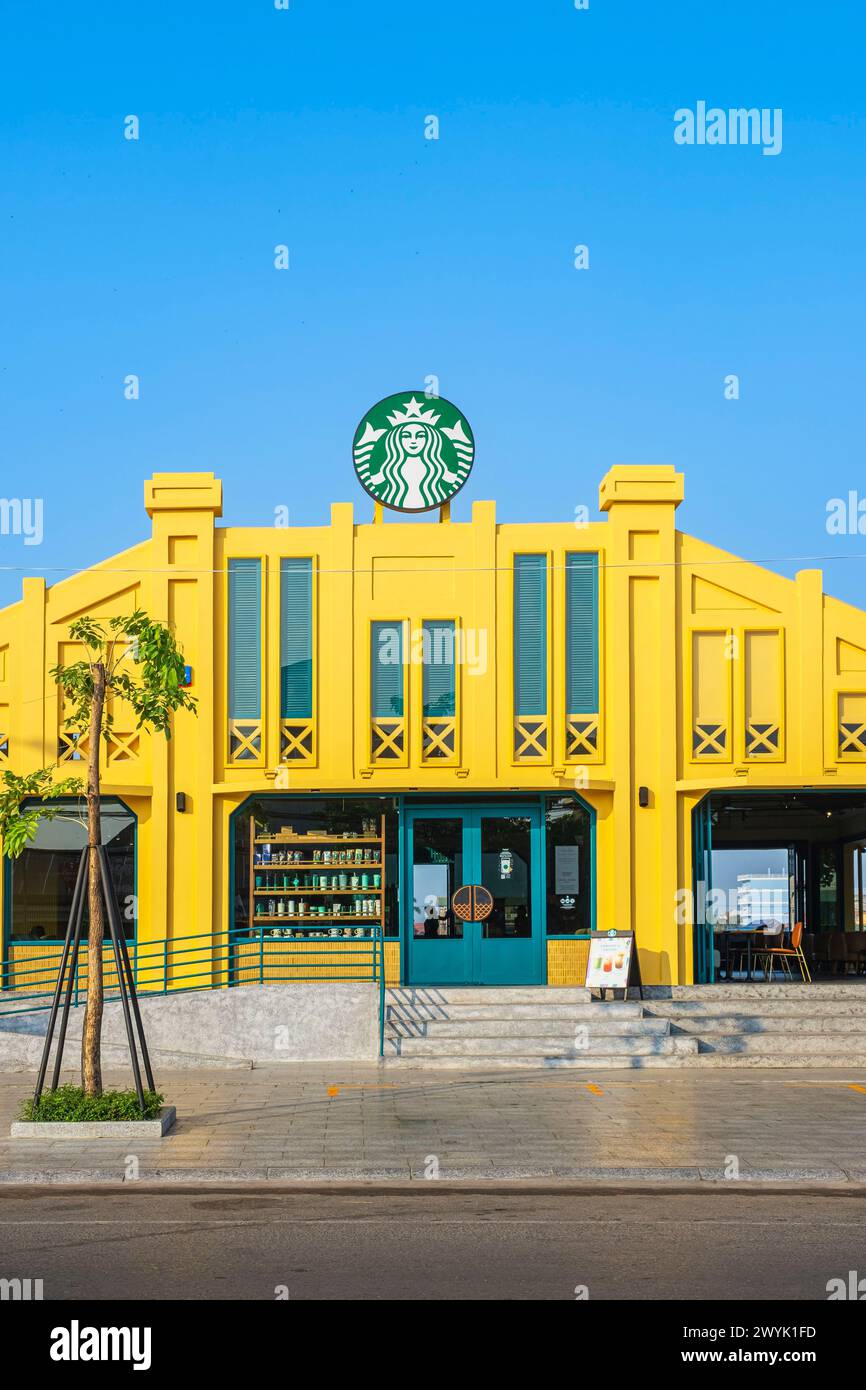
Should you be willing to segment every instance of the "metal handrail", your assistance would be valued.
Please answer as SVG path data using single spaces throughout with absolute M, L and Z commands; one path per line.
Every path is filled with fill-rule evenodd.
M 145 997 L 247 985 L 300 981 L 367 980 L 379 984 L 379 1055 L 384 1049 L 385 979 L 384 935 L 381 925 L 374 923 L 363 938 L 298 937 L 277 939 L 268 935 L 270 928 L 230 930 L 135 942 L 130 958 L 137 990 Z M 39 951 L 31 957 L 12 956 L 0 961 L 0 1018 L 50 1009 L 56 986 L 56 970 L 70 968 L 63 956 L 63 943 L 20 942 L 18 952 L 30 945 Z M 109 943 L 103 943 L 105 1002 L 121 998 L 117 985 L 116 968 Z M 83 940 L 76 972 L 73 1007 L 87 1002 L 87 943 Z M 330 954 L 341 959 L 309 961 L 308 956 Z M 48 989 L 38 990 L 33 985 L 50 982 Z

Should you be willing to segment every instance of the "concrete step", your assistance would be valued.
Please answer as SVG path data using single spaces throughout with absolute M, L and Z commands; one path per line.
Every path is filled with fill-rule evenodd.
M 612 1002 L 606 1005 L 579 1003 L 502 1004 L 494 1002 L 489 1004 L 386 1005 L 385 1022 L 466 1021 L 483 1021 L 521 1019 L 544 1019 L 561 1022 L 566 1026 L 571 1022 L 594 1023 L 601 1019 L 640 1020 L 646 1012 L 639 1003 Z
M 669 1001 L 674 1002 L 703 1001 L 716 1002 L 733 999 L 762 999 L 777 1000 L 802 998 L 804 994 L 825 1000 L 839 1000 L 854 997 L 866 1000 L 866 976 L 833 982 L 825 981 L 808 983 L 803 981 L 784 982 L 780 980 L 769 982 L 759 980 L 686 986 L 646 986 L 643 991 L 645 1002 Z
M 672 1055 L 617 1055 L 595 1056 L 588 1059 L 532 1056 L 494 1057 L 469 1057 L 458 1054 L 445 1054 L 427 1059 L 421 1057 L 405 1058 L 386 1054 L 385 1065 L 406 1069 L 412 1067 L 434 1070 L 438 1068 L 477 1072 L 498 1072 L 506 1069 L 573 1071 L 581 1073 L 584 1080 L 602 1072 L 654 1069 L 790 1069 L 794 1064 L 783 1054 L 680 1053 Z M 796 1059 L 796 1069 L 836 1069 L 852 1081 L 866 1081 L 866 1050 L 862 1049 L 856 1052 L 809 1056 Z
M 822 1068 L 843 1070 L 852 1082 L 866 1084 L 866 1046 L 859 1045 L 855 1048 L 824 1053 L 820 1052 L 808 1053 L 792 1057 L 790 1053 L 778 1052 L 699 1052 L 690 1064 L 704 1068 L 720 1068 L 743 1069 L 764 1068 L 796 1070 Z M 674 1065 L 682 1065 L 682 1061 L 676 1061 Z
M 671 1027 L 668 1019 L 609 1019 L 601 1018 L 591 1021 L 578 1020 L 570 1028 L 560 1020 L 530 1018 L 479 1020 L 456 1019 L 434 1020 L 417 1023 L 395 1019 L 386 1024 L 386 1035 L 397 1037 L 425 1037 L 429 1039 L 521 1037 L 555 1038 L 573 1044 L 578 1029 L 585 1029 L 588 1037 L 640 1036 L 645 1037 L 669 1035 Z
M 500 987 L 444 986 L 440 987 L 408 986 L 404 988 L 391 987 L 385 991 L 385 1004 L 441 1006 L 447 1004 L 471 1005 L 495 1003 L 501 1005 L 547 1003 L 591 1003 L 590 991 L 581 987 L 522 986 Z
M 710 1017 L 717 1016 L 738 1017 L 761 1016 L 793 1019 L 818 1016 L 859 1018 L 866 1021 L 866 999 L 850 998 L 829 1001 L 812 995 L 798 999 L 769 1000 L 741 998 L 713 1001 L 666 1001 L 650 1000 L 643 1006 L 646 1014 L 656 1017 Z
M 790 1066 L 797 1066 L 804 1056 L 821 1056 L 841 1054 L 850 1056 L 852 1051 L 859 1051 L 866 1054 L 866 1036 L 862 1035 L 853 1038 L 849 1035 L 836 1033 L 806 1034 L 799 1031 L 795 1034 L 769 1033 L 754 1034 L 700 1035 L 691 1039 L 698 1042 L 700 1052 L 743 1055 L 754 1053 L 765 1055 L 785 1055 Z
M 673 1033 L 705 1036 L 726 1035 L 784 1035 L 794 1040 L 803 1035 L 826 1034 L 860 1036 L 866 1043 L 866 1019 L 858 1016 L 839 1016 L 827 1015 L 796 1017 L 760 1014 L 742 1016 L 732 1015 L 690 1016 L 677 1014 L 654 1020 L 648 1018 L 642 1021 L 643 1026 L 652 1021 L 669 1023 Z
M 502 1038 L 451 1038 L 440 1042 L 427 1038 L 400 1039 L 400 1056 L 407 1058 L 425 1058 L 436 1060 L 446 1055 L 469 1057 L 532 1057 L 543 1059 L 555 1056 L 590 1059 L 607 1055 L 685 1055 L 698 1052 L 698 1041 L 692 1038 L 654 1037 L 589 1037 L 585 1048 L 576 1048 L 573 1039 L 566 1040 L 540 1037 Z

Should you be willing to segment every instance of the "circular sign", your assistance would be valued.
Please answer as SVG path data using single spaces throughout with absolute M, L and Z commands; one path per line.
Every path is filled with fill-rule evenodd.
M 440 397 L 429 397 L 423 392 L 405 391 L 386 397 L 371 408 L 359 423 L 353 440 L 353 459 L 357 476 L 362 486 L 373 499 L 392 510 L 411 512 L 427 511 L 447 503 L 464 486 L 473 466 L 475 447 L 472 431 L 465 418 L 452 403 Z
M 487 888 L 482 885 L 464 885 L 457 890 L 452 898 L 452 908 L 456 917 L 465 922 L 483 921 L 489 916 L 492 910 L 494 901 L 492 895 Z

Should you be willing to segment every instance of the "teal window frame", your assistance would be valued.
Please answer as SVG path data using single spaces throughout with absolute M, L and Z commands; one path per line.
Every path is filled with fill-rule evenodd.
M 423 620 L 422 629 L 422 711 L 424 718 L 456 718 L 456 625 L 454 620 L 431 620 Z M 445 641 L 450 653 L 450 661 L 439 661 L 435 659 L 439 653 L 442 641 L 437 635 L 441 633 L 448 635 Z
M 565 576 L 566 638 L 566 713 L 571 714 L 599 713 L 599 558 L 596 552 L 571 552 L 566 555 Z
M 370 699 L 372 720 L 385 719 L 389 720 L 405 718 L 406 706 L 406 641 L 404 620 L 374 620 L 370 626 Z M 392 673 L 392 664 L 385 665 L 379 659 L 382 649 L 381 634 L 385 631 L 399 633 L 399 660 L 393 664 L 393 670 L 399 674 L 399 685 L 392 683 L 379 673 L 386 672 L 389 677 Z M 394 703 L 396 697 L 397 708 Z
M 313 590 L 312 559 L 307 557 L 283 557 L 280 563 L 280 715 L 282 719 L 307 719 L 313 716 Z
M 547 715 L 549 700 L 548 677 L 548 557 L 546 553 L 514 554 L 513 565 L 513 690 L 514 712 L 517 717 Z
M 228 560 L 228 718 L 233 721 L 260 721 L 262 717 L 262 558 L 239 557 Z

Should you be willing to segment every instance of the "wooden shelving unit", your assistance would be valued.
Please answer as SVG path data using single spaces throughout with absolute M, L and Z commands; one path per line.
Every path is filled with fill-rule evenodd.
M 256 831 L 255 818 L 250 818 L 249 922 L 253 929 L 263 928 L 284 939 L 344 940 L 355 937 L 360 927 L 385 929 L 385 816 L 379 817 L 379 835 L 294 835 L 282 831 L 269 836 Z M 311 912 L 310 907 L 320 905 L 330 910 Z M 358 910 L 359 903 L 369 903 L 369 911 Z M 360 882 L 366 875 L 368 884 Z

